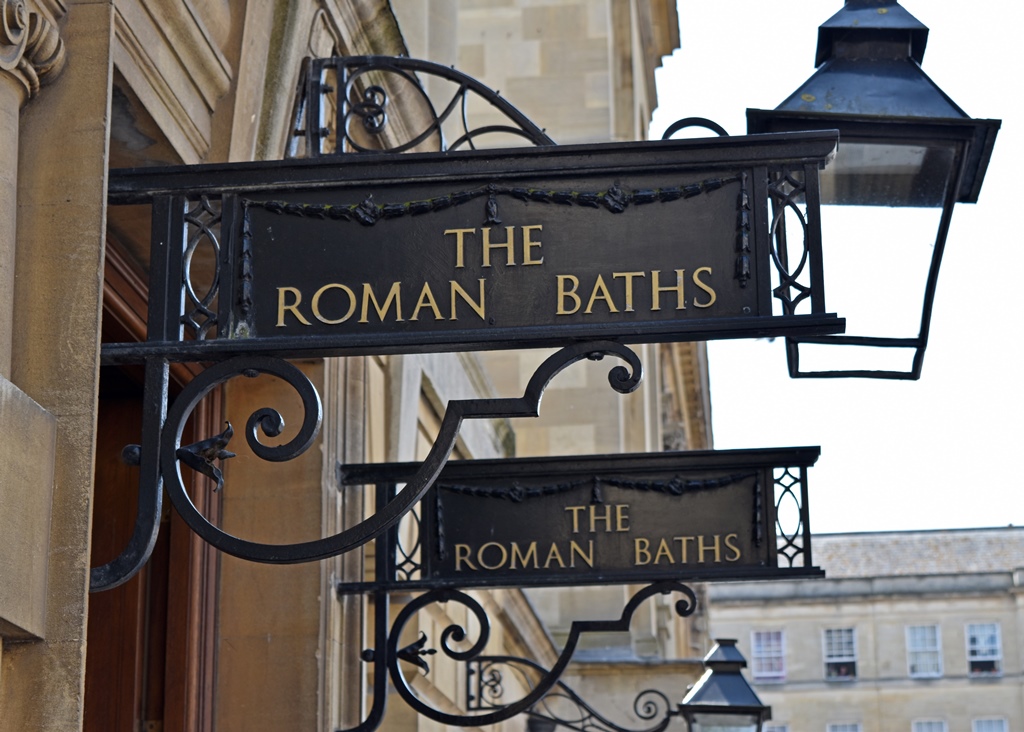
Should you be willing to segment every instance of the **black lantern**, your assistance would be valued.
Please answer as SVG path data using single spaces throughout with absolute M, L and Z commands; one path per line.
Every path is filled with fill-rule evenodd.
M 888 338 L 845 335 L 787 339 L 787 357 L 791 377 L 859 377 L 918 380 L 928 339 L 930 318 L 942 255 L 955 202 L 976 202 L 1001 120 L 972 120 L 920 70 L 929 30 L 894 0 L 847 0 L 844 8 L 819 27 L 816 65 L 820 69 L 774 111 L 747 109 L 749 134 L 805 130 L 839 129 L 840 143 L 837 158 L 821 175 L 821 204 L 941 208 L 938 230 L 927 273 L 918 336 L 905 338 Z M 801 371 L 798 346 L 805 343 L 913 349 L 912 366 L 907 370 L 845 370 Z M 885 237 L 885 232 L 864 230 L 863 237 Z M 884 262 L 864 261 L 865 268 L 884 266 Z M 850 323 L 856 328 L 856 313 L 851 313 Z M 887 242 L 894 250 L 903 242 Z
M 741 673 L 741 669 L 747 665 L 745 659 L 735 646 L 736 639 L 716 639 L 716 644 L 704 659 L 705 672 L 678 706 L 679 712 L 687 722 L 690 732 L 760 732 L 765 721 L 771 719 L 771 708 L 763 704 Z

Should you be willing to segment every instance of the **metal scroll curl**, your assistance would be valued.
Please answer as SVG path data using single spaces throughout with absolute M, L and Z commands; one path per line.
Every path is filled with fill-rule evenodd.
M 305 154 L 310 157 L 356 152 L 378 152 L 399 153 L 407 151 L 475 149 L 477 138 L 497 135 L 539 146 L 554 145 L 554 140 L 496 92 L 475 79 L 451 67 L 420 59 L 371 55 L 309 59 L 304 66 L 299 101 L 293 117 L 293 137 L 305 139 Z M 406 106 L 418 108 L 420 114 L 392 118 L 389 114 L 391 99 L 401 99 Z M 472 124 L 470 116 L 480 116 L 487 124 Z M 405 128 L 412 119 L 418 119 L 418 127 Z M 477 108 L 478 115 L 470 115 L 471 108 Z
M 676 705 L 662 692 L 655 689 L 647 689 L 638 693 L 633 702 L 633 715 L 644 727 L 630 728 L 613 722 L 592 706 L 563 681 L 559 680 L 551 691 L 525 713 L 529 717 L 579 732 L 662 732 L 677 714 Z M 470 708 L 501 708 L 507 671 L 522 684 L 532 686 L 532 678 L 547 671 L 531 659 L 512 656 L 482 656 L 477 659 L 469 677 L 470 695 Z
M 470 639 L 465 628 L 457 624 L 448 625 L 440 636 L 440 654 L 457 661 L 471 662 L 480 660 L 506 662 L 521 661 L 512 657 L 480 655 L 489 637 L 489 619 L 483 607 L 471 596 L 461 591 L 447 588 L 430 591 L 409 602 L 394 620 L 388 640 L 387 661 L 392 682 L 402 699 L 419 714 L 442 724 L 457 726 L 485 726 L 502 722 L 524 712 L 546 717 L 535 708 L 555 688 L 571 659 L 582 634 L 589 632 L 627 632 L 633 615 L 643 601 L 657 594 L 677 593 L 683 595 L 675 604 L 675 610 L 682 618 L 691 615 L 697 608 L 696 596 L 691 588 L 677 581 L 670 580 L 653 584 L 635 593 L 617 620 L 573 622 L 564 647 L 555 665 L 549 670 L 533 665 L 541 675 L 526 694 L 517 701 L 479 713 L 454 714 L 434 708 L 417 696 L 403 673 L 400 661 L 410 662 L 424 672 L 429 672 L 429 666 L 423 657 L 439 652 L 425 647 L 428 640 L 424 635 L 414 643 L 400 649 L 397 644 L 404 628 L 419 611 L 434 603 L 458 603 L 476 618 L 480 628 L 475 638 Z M 656 713 L 651 705 L 655 700 L 644 698 L 641 719 L 651 719 Z M 451 644 L 452 640 L 468 642 L 471 647 L 461 650 Z M 662 723 L 645 732 L 655 732 L 665 728 Z
M 642 381 L 642 363 L 630 348 L 614 342 L 601 341 L 571 345 L 556 352 L 539 366 L 520 398 L 457 400 L 449 402 L 436 440 L 418 471 L 388 505 L 362 522 L 335 535 L 311 541 L 287 544 L 264 544 L 235 537 L 209 522 L 191 501 L 181 476 L 181 463 L 207 474 L 221 487 L 224 479 L 214 461 L 233 456 L 226 448 L 234 434 L 230 425 L 220 434 L 189 446 L 180 446 L 185 423 L 202 398 L 219 385 L 239 376 L 254 377 L 264 372 L 282 379 L 296 390 L 302 401 L 305 416 L 296 436 L 283 445 L 271 446 L 261 443 L 260 434 L 275 437 L 284 426 L 280 413 L 270 408 L 259 409 L 247 419 L 246 438 L 255 455 L 265 460 L 279 462 L 294 459 L 308 449 L 318 434 L 322 417 L 322 404 L 314 386 L 298 368 L 281 359 L 262 356 L 241 356 L 213 365 L 189 383 L 169 409 L 161 432 L 158 475 L 150 481 L 142 480 L 141 491 L 154 499 L 139 504 L 158 507 L 162 481 L 166 481 L 170 501 L 189 527 L 205 541 L 219 550 L 247 560 L 275 564 L 301 563 L 332 557 L 362 546 L 395 524 L 417 503 L 436 480 L 455 445 L 463 419 L 538 416 L 542 394 L 552 378 L 568 366 L 583 359 L 601 360 L 606 354 L 623 360 L 629 367 L 618 365 L 609 370 L 609 384 L 619 393 L 631 393 Z M 110 564 L 93 569 L 93 590 L 109 589 L 128 580 L 147 562 L 159 528 L 159 509 L 138 516 L 134 537 L 123 555 Z

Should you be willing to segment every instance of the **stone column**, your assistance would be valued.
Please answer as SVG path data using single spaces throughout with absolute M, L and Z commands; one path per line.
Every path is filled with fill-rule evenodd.
M 17 194 L 17 177 L 19 146 L 19 118 L 22 105 L 39 92 L 40 85 L 55 77 L 63 66 L 64 56 L 63 44 L 55 28 L 39 14 L 29 11 L 24 0 L 0 0 L 0 130 L 4 130 L 0 137 L 0 377 L 10 379 L 13 324 Z
M 16 261 L 20 110 L 38 92 L 40 80 L 58 72 L 63 60 L 63 46 L 52 24 L 28 10 L 23 0 L 0 0 L 0 433 L 6 436 L 0 455 L 0 538 L 0 636 L 12 640 L 38 638 L 45 632 L 47 560 L 53 474 L 56 418 L 14 383 L 13 367 L 16 291 L 15 265 Z
M 28 40 L 28 14 L 24 2 L 0 1 L 0 130 L 4 131 L 0 138 L 0 378 L 10 377 L 16 229 L 16 209 L 19 117 L 21 106 L 27 98 L 24 75 L 17 70 Z

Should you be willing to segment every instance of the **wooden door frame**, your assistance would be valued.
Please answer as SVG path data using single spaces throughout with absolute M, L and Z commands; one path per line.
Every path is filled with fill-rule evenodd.
M 107 592 L 123 592 L 120 604 L 133 619 L 135 637 L 122 639 L 114 653 L 127 655 L 118 660 L 120 673 L 134 673 L 132 705 L 135 729 L 147 721 L 159 722 L 161 732 L 213 732 L 216 657 L 217 605 L 219 554 L 193 533 L 175 511 L 169 509 L 160 534 L 166 537 L 157 550 L 167 556 L 154 558 L 157 564 L 143 569 L 138 580 Z M 147 275 L 119 243 L 108 236 L 104 269 L 103 335 L 119 339 L 145 341 L 148 297 Z M 200 403 L 190 421 L 193 440 L 217 433 L 222 417 L 222 400 L 219 388 Z M 219 522 L 221 502 L 212 482 L 203 475 L 185 474 L 186 485 L 190 485 L 193 502 L 212 522 Z M 199 369 L 192 364 L 172 364 L 171 373 L 171 392 L 180 390 Z M 102 704 L 102 685 L 93 680 L 86 703 Z M 147 638 L 162 644 L 162 649 L 146 654 Z M 133 373 L 125 370 L 124 378 L 132 381 Z M 148 718 L 157 710 L 159 719 Z

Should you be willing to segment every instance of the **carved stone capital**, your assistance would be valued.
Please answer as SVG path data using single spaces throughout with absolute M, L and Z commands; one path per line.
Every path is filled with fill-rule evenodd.
M 55 78 L 63 67 L 65 59 L 65 47 L 56 26 L 40 13 L 29 10 L 25 0 L 0 0 L 0 74 L 9 74 L 23 85 L 26 100 L 37 95 L 41 86 Z
M 28 36 L 29 14 L 24 0 L 0 0 L 0 70 L 8 71 L 16 67 L 22 56 L 27 44 Z

